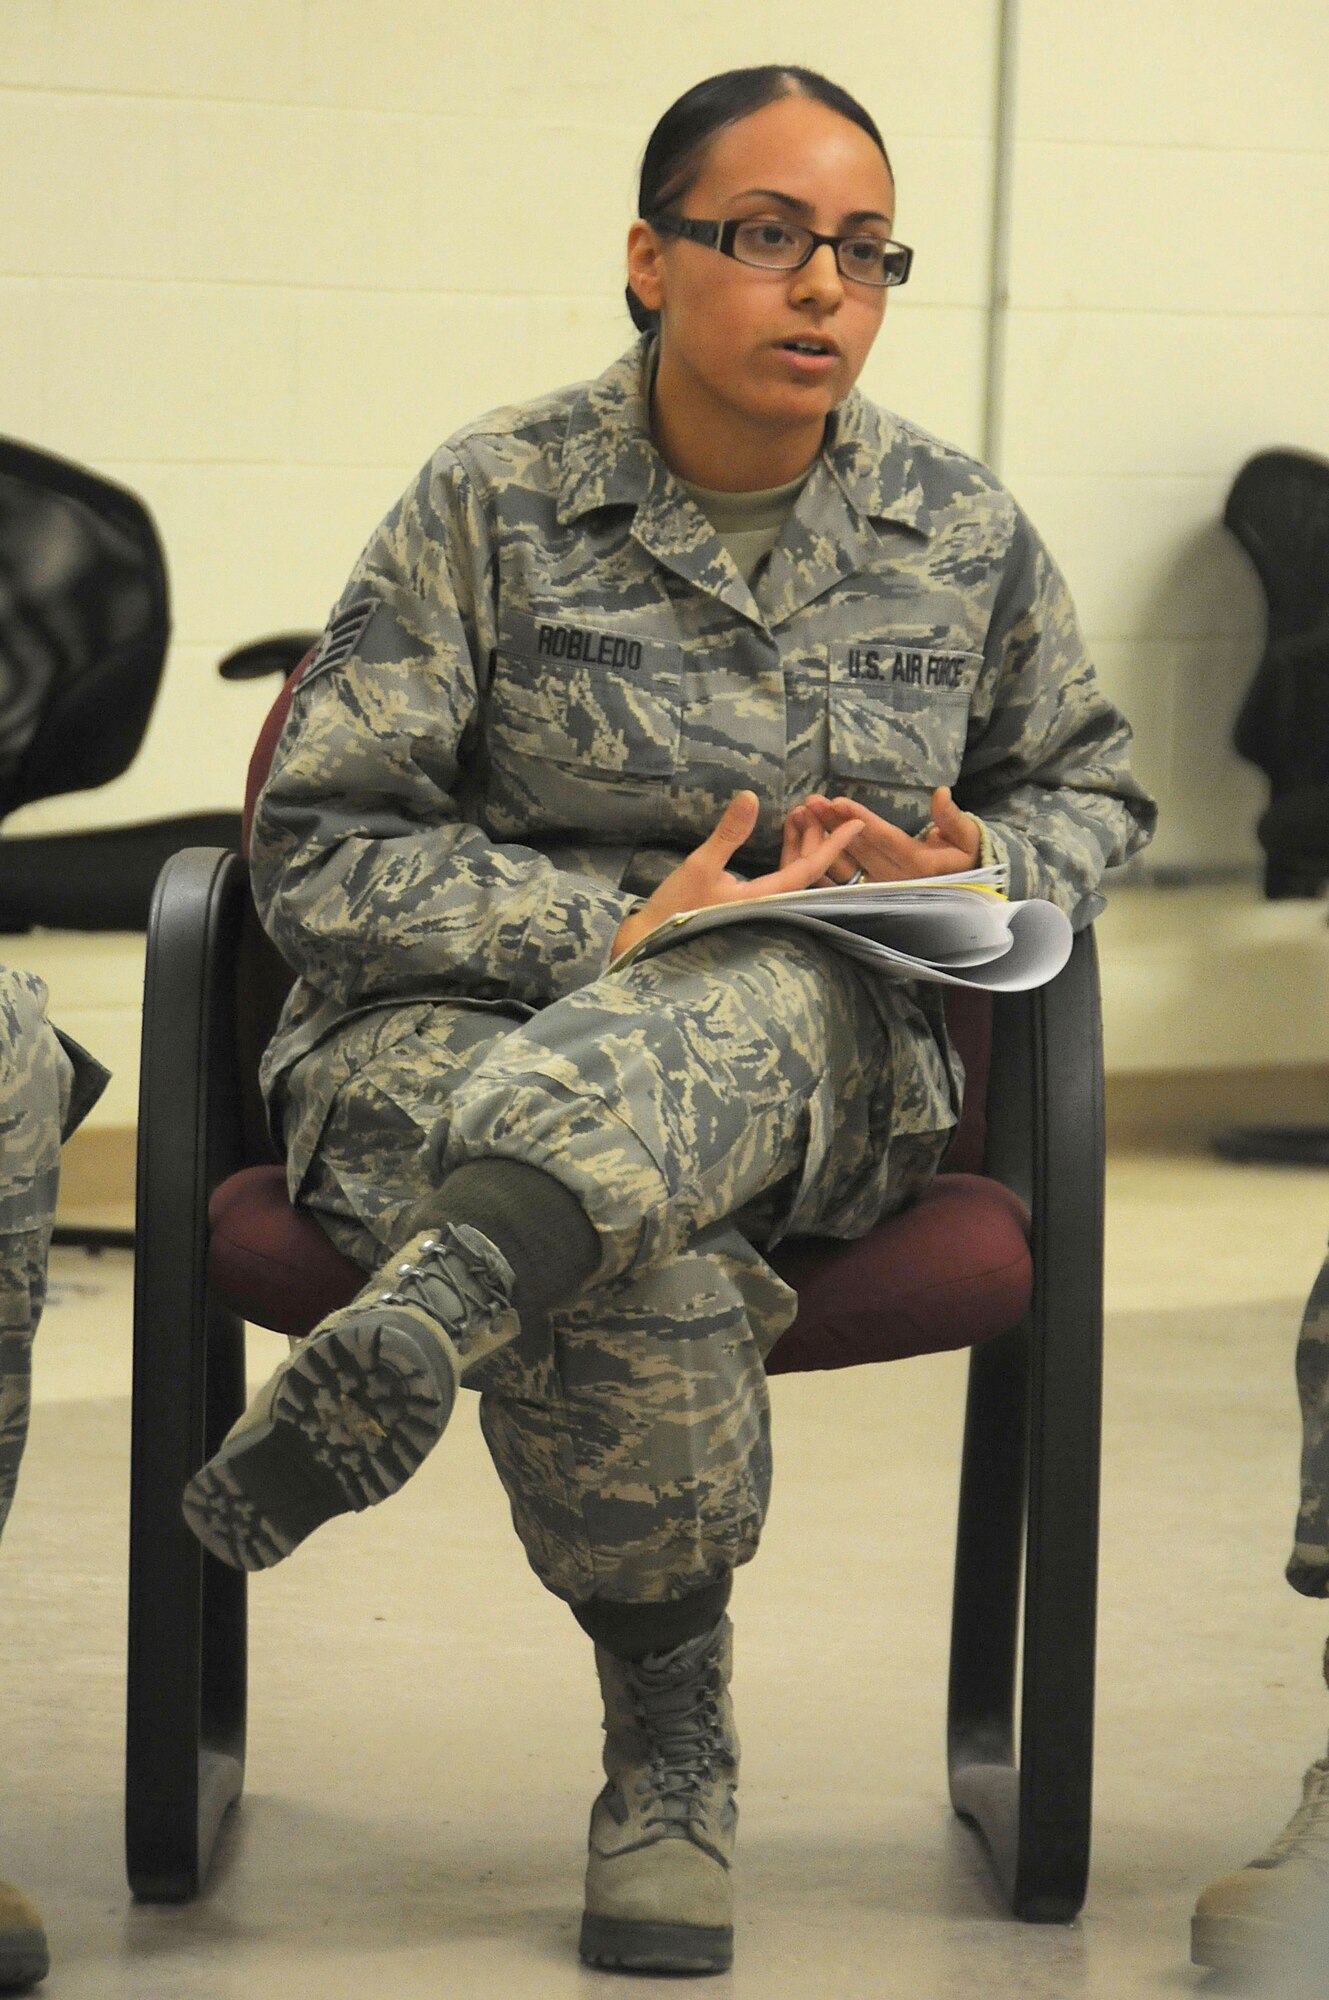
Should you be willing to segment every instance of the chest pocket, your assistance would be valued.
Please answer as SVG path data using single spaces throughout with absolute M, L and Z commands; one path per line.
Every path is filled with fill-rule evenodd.
M 509 614 L 503 627 L 490 690 L 489 726 L 495 761 L 519 760 L 573 768 L 584 779 L 670 778 L 677 770 L 681 732 L 682 656 L 680 648 L 599 627 Z
M 980 653 L 949 650 L 935 643 L 890 636 L 868 643 L 842 644 L 832 649 L 828 673 L 829 770 L 832 776 L 898 791 L 949 785 L 958 777 L 965 749 L 970 701 L 983 661 Z

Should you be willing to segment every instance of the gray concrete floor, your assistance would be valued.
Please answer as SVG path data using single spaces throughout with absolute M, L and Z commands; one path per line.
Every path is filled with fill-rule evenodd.
M 721 1996 L 1111 1996 L 1228 1991 L 1188 1965 L 1189 1910 L 1203 1883 L 1257 1851 L 1292 1809 L 1302 1766 L 1323 1749 L 1329 1706 L 1317 1669 L 1329 1616 L 1280 1581 L 1295 1499 L 1297 1432 L 1290 1366 L 1296 1325 L 1329 1225 L 1329 1175 L 1135 1156 L 1113 1162 L 1095 1864 L 1084 1916 L 1072 1927 L 1024 1927 L 1001 1907 L 974 1837 L 948 1813 L 942 1738 L 953 1510 L 964 1374 L 962 1356 L 775 1383 L 777 1498 L 762 1552 L 735 1589 L 736 1699 L 745 1752 L 736 1969 L 705 1989 Z M 341 1997 L 607 1994 L 614 1977 L 581 1970 L 575 1956 L 585 1819 L 598 1779 L 598 1718 L 588 1641 L 528 1574 L 467 1400 L 443 1446 L 392 1504 L 330 1528 L 251 1588 L 252 1708 L 247 1788 L 205 1895 L 183 1908 L 134 1906 L 121 1864 L 130 1258 L 57 1252 L 54 1296 L 40 1337 L 33 1439 L 0 1563 L 7 1641 L 0 1664 L 0 1870 L 41 1902 L 52 1941 L 51 2000 L 227 2000 L 275 1990 Z M 253 1335 L 251 1366 L 265 1374 L 281 1344 Z M 676 1982 L 635 1979 L 631 1993 L 677 1991 Z

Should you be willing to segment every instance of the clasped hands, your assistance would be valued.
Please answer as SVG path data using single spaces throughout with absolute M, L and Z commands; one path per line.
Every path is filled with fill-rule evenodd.
M 710 835 L 667 876 L 646 902 L 621 923 L 611 953 L 615 959 L 672 915 L 713 905 L 844 882 L 860 867 L 867 880 L 905 880 L 975 867 L 981 846 L 978 822 L 955 806 L 949 788 L 942 787 L 932 793 L 930 825 L 921 836 L 912 836 L 846 797 L 832 799 L 813 793 L 784 820 L 780 865 L 776 870 L 747 882 L 728 872 L 728 864 L 755 830 L 760 806 L 756 794 L 744 789 L 731 798 Z

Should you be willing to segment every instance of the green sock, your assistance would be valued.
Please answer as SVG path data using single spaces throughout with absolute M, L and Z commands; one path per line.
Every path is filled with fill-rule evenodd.
M 578 1622 L 593 1640 L 616 1658 L 631 1662 L 669 1651 L 714 1628 L 729 1602 L 733 1576 L 727 1570 L 721 1577 L 687 1596 L 663 1603 L 620 1603 L 593 1598 L 571 1607 Z
M 553 1176 L 526 1162 L 499 1156 L 466 1163 L 450 1172 L 435 1193 L 417 1207 L 406 1233 L 442 1223 L 469 1224 L 488 1238 L 509 1262 L 515 1277 L 513 1300 L 520 1317 L 538 1319 L 550 1308 L 577 1296 L 598 1268 L 601 1256 L 599 1239 L 577 1198 Z

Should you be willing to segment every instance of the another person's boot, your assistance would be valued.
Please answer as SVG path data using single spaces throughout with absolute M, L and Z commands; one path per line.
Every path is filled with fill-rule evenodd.
M 589 1964 L 635 1971 L 699 1973 L 724 1971 L 732 1962 L 732 1864 L 737 1816 L 735 1794 L 740 1751 L 729 1697 L 733 1629 L 725 1616 L 713 1629 L 665 1653 L 629 1663 L 596 1646 L 596 1662 L 605 1704 L 604 1764 L 608 1781 L 593 1806 L 580 1953 Z
M 47 1942 L 38 1910 L 26 1893 L 0 1881 L 0 1993 L 22 1993 L 44 1978 L 49 1969 Z
M 1201 1893 L 1192 1920 L 1192 1960 L 1197 1964 L 1225 1971 L 1244 1972 L 1314 1957 L 1325 1963 L 1329 1940 L 1329 1759 L 1315 1762 L 1304 1775 L 1302 1803 L 1264 1852 L 1240 1870 L 1216 1879 Z
M 512 1302 L 514 1278 L 507 1260 L 477 1228 L 447 1223 L 414 1237 L 349 1305 L 334 1313 L 293 1349 L 186 1489 L 183 1502 L 187 1522 L 204 1546 L 230 1566 L 251 1571 L 276 1564 L 331 1516 L 376 1504 L 398 1489 L 416 1470 L 444 1432 L 460 1385 L 471 1371 L 519 1335 L 520 1321 Z

